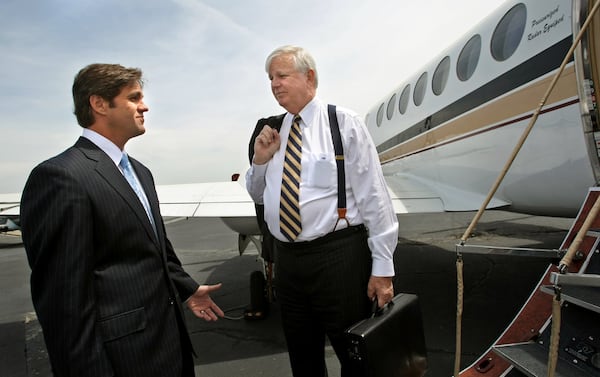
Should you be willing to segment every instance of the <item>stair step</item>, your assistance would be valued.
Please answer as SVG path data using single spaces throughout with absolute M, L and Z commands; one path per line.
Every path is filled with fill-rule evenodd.
M 586 236 L 600 238 L 600 229 L 589 229 L 586 234 Z
M 573 303 L 577 305 L 593 311 L 600 314 L 600 288 L 594 287 L 565 286 L 562 289 L 561 295 L 565 300 Z
M 527 343 L 523 343 L 508 345 L 493 346 L 493 351 L 509 362 L 522 373 L 530 377 L 547 377 L 548 350 L 537 343 L 531 342 Z M 555 377 L 592 377 L 597 375 L 591 374 L 581 369 L 574 365 L 559 359 L 556 368 Z
M 600 275 L 590 274 L 564 275 L 553 273 L 551 279 L 555 285 L 557 282 L 561 290 L 561 299 L 600 314 Z M 541 287 L 541 291 L 553 295 L 555 293 L 553 285 L 545 285 Z

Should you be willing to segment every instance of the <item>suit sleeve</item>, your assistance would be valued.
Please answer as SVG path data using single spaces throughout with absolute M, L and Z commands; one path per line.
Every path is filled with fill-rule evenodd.
M 255 210 L 259 227 L 263 237 L 262 242 L 261 256 L 267 261 L 274 261 L 274 239 L 269 230 L 264 218 L 264 205 L 255 203 Z M 256 138 L 265 125 L 268 125 L 274 129 L 279 130 L 285 114 L 274 116 L 267 118 L 262 118 L 258 120 L 252 135 L 250 139 L 248 152 L 250 165 L 252 165 L 252 161 L 254 154 L 254 144 Z
M 39 166 L 32 171 L 22 195 L 21 220 L 23 240 L 31 269 L 31 292 L 38 319 L 43 328 L 46 344 L 55 375 L 74 376 L 112 376 L 113 373 L 102 343 L 97 333 L 96 320 L 95 294 L 93 286 L 94 241 L 92 235 L 93 212 L 86 193 L 74 178 L 62 168 L 47 163 Z
M 258 120 L 252 135 L 249 142 L 248 151 L 249 159 L 249 163 L 252 164 L 252 160 L 254 155 L 254 146 L 255 140 L 258 135 L 261 131 L 265 125 L 267 125 L 279 131 L 280 130 L 285 113 L 276 116 L 272 116 L 267 118 L 262 118 Z
M 181 301 L 184 302 L 198 289 L 199 285 L 183 268 L 181 263 L 175 252 L 171 242 L 166 238 L 166 245 L 167 261 L 170 277 L 174 284 Z
M 175 292 L 170 292 L 170 294 L 178 294 L 180 301 L 184 301 L 196 291 L 199 285 L 183 268 L 181 261 L 179 260 L 171 243 L 168 238 L 164 222 L 160 213 L 160 207 L 157 194 L 155 188 L 155 182 L 151 171 L 141 163 L 135 159 L 130 157 L 130 160 L 143 186 L 150 204 L 153 209 L 153 212 L 157 211 L 155 218 L 157 228 L 160 227 L 161 232 L 164 237 L 164 250 L 161 249 L 161 253 L 164 252 L 163 256 L 166 270 L 172 283 L 171 291 L 175 288 Z
M 254 145 L 256 138 L 266 123 L 266 120 L 267 119 L 263 118 L 258 120 L 252 135 L 249 142 L 248 149 L 249 163 L 252 164 L 252 160 L 254 155 Z

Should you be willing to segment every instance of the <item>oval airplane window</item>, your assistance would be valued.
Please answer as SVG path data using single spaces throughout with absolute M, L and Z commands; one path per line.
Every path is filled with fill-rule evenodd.
M 384 110 L 384 104 L 382 103 L 379 108 L 377 114 L 376 123 L 378 127 L 380 127 L 383 120 Z
M 519 3 L 509 10 L 497 25 L 492 37 L 491 44 L 491 52 L 493 57 L 499 61 L 504 61 L 511 57 L 519 45 L 523 35 L 526 24 L 527 12 L 526 7 L 523 3 Z
M 390 120 L 392 119 L 394 111 L 394 107 L 396 99 L 396 94 L 394 93 L 388 102 L 387 109 L 387 119 Z
M 450 57 L 446 56 L 441 60 L 433 74 L 432 81 L 432 89 L 435 95 L 440 95 L 444 90 L 447 83 L 448 78 L 450 69 Z
M 475 71 L 479 61 L 481 50 L 481 36 L 478 34 L 472 37 L 465 45 L 461 51 L 457 61 L 457 75 L 460 81 L 465 81 L 469 80 Z
M 411 87 L 409 83 L 408 85 L 406 85 L 401 94 L 399 101 L 399 111 L 402 115 L 406 112 L 410 96 L 410 91 Z
M 413 101 L 416 106 L 420 106 L 422 104 L 425 94 L 426 90 L 427 76 L 427 72 L 424 72 L 419 78 L 416 83 L 413 95 Z

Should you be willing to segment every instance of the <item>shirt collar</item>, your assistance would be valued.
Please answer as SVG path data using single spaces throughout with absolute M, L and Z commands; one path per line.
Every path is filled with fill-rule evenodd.
M 125 151 L 121 151 L 114 143 L 105 137 L 94 131 L 84 127 L 83 131 L 82 136 L 89 140 L 97 146 L 109 156 L 114 163 L 118 166 L 123 154 L 125 153 Z
M 312 123 L 311 120 L 315 117 L 319 110 L 321 106 L 321 102 L 319 98 L 315 96 L 298 114 L 302 119 L 305 125 L 308 126 Z

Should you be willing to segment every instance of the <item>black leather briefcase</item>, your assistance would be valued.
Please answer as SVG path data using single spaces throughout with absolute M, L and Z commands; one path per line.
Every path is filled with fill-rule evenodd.
M 392 301 L 383 308 L 376 311 L 372 317 L 361 321 L 348 328 L 345 335 L 347 340 L 349 355 L 354 367 L 365 377 L 420 377 L 425 374 L 427 367 L 427 355 L 420 309 L 417 296 L 413 294 L 400 293 L 394 297 Z

